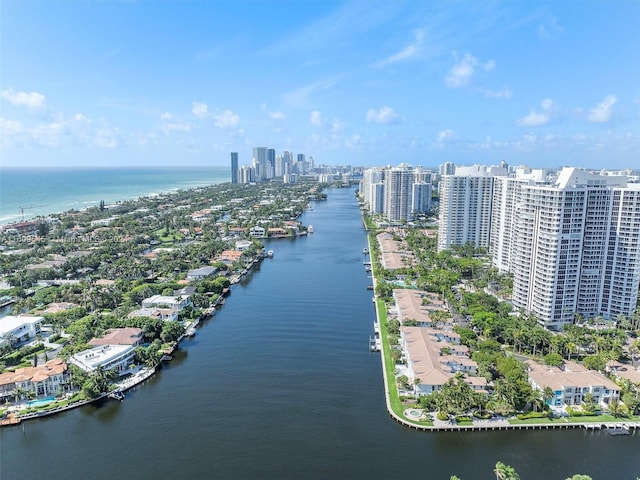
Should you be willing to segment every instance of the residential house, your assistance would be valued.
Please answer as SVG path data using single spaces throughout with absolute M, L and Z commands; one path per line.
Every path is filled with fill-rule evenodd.
M 87 350 L 82 351 L 72 356 L 68 361 L 87 372 L 91 372 L 99 368 L 115 371 L 120 375 L 126 374 L 129 367 L 133 361 L 135 347 L 132 345 L 99 345 Z
M 24 315 L 12 316 L 11 315 L 0 318 L 0 346 L 9 341 L 13 344 L 24 342 L 34 338 L 40 331 L 42 322 L 44 321 L 44 317 L 38 316 L 30 316 Z
M 612 400 L 620 398 L 620 387 L 614 382 L 599 372 L 587 369 L 583 366 L 574 362 L 565 362 L 563 368 L 541 365 L 533 361 L 527 361 L 529 369 L 528 374 L 531 385 L 536 389 L 543 390 L 548 386 L 553 391 L 554 397 L 548 403 L 553 406 L 580 405 L 584 400 L 586 394 L 591 393 L 596 403 L 605 406 L 609 404 Z
M 125 328 L 115 328 L 107 330 L 102 337 L 92 339 L 88 342 L 90 346 L 113 345 L 131 345 L 135 347 L 143 343 L 143 332 L 142 328 L 128 327 Z
M 7 372 L 0 374 L 0 401 L 15 396 L 17 390 L 21 390 L 27 392 L 33 392 L 36 396 L 53 395 L 65 390 L 68 381 L 67 364 L 60 359 L 56 358 L 47 362 L 42 366 L 18 368 L 13 371 Z

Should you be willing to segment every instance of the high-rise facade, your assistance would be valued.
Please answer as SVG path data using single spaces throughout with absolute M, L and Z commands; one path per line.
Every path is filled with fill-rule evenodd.
M 268 157 L 268 147 L 253 147 L 253 166 L 256 172 L 256 180 L 260 181 L 268 179 L 269 166 Z
M 413 174 L 413 169 L 406 164 L 402 164 L 397 167 L 387 168 L 384 172 L 384 193 L 385 197 L 384 208 L 385 217 L 392 222 L 411 220 L 412 216 Z
M 454 245 L 463 245 L 470 242 L 476 247 L 489 247 L 491 220 L 491 212 L 493 185 L 493 176 L 471 175 L 442 175 L 439 186 L 440 202 L 438 241 L 438 251 L 447 249 Z
M 233 184 L 237 184 L 238 182 L 238 153 L 236 152 L 231 152 L 231 183 Z
M 458 176 L 463 170 L 456 170 L 456 175 L 443 177 L 441 181 L 438 250 L 470 242 L 477 246 L 488 246 L 493 264 L 500 272 L 510 272 L 513 276 L 512 302 L 514 306 L 532 313 L 549 329 L 558 330 L 574 322 L 576 314 L 589 318 L 598 316 L 615 319 L 619 314 L 630 315 L 637 306 L 640 272 L 640 184 L 627 184 L 626 177 L 594 174 L 575 168 L 564 168 L 553 181 L 548 179 L 544 170 L 518 170 L 515 177 L 499 176 Z
M 535 314 L 548 328 L 557 330 L 573 322 L 576 314 L 589 318 L 600 316 L 614 318 L 621 314 L 628 315 L 636 309 L 640 272 L 640 184 L 626 186 L 626 178 L 593 174 L 573 168 L 564 168 L 553 185 L 523 185 L 517 195 L 513 213 L 514 218 L 510 244 L 510 270 L 513 274 L 512 304 Z

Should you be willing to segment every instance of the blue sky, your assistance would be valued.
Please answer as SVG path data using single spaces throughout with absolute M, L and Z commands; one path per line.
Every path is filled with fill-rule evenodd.
M 0 0 L 0 141 L 2 166 L 101 166 L 228 165 L 230 151 L 238 151 L 241 165 L 250 163 L 253 146 L 264 146 L 313 156 L 316 164 L 383 165 L 405 163 L 432 167 L 449 160 L 459 164 L 489 163 L 527 164 L 535 168 L 565 165 L 604 168 L 640 168 L 640 1 L 362 1 L 72 1 Z

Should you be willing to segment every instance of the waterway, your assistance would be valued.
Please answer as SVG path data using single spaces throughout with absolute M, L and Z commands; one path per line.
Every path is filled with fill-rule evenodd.
M 493 467 L 498 460 L 514 466 L 523 479 L 564 479 L 577 472 L 591 475 L 595 480 L 634 479 L 640 475 L 640 434 L 612 437 L 603 432 L 567 431 L 462 432 L 428 433 L 405 429 L 387 416 L 379 355 L 367 351 L 375 315 L 361 253 L 367 241 L 352 189 L 330 189 L 327 201 L 314 203 L 314 209 L 305 213 L 301 221 L 314 226 L 315 233 L 307 237 L 269 241 L 268 248 L 274 250 L 274 258 L 265 260 L 242 284 L 235 285 L 225 306 L 184 343 L 172 362 L 149 381 L 129 392 L 124 402 L 110 401 L 0 430 L 0 480 L 45 478 L 50 479 L 176 478 L 185 479 L 449 479 L 453 473 L 465 480 L 494 478 Z

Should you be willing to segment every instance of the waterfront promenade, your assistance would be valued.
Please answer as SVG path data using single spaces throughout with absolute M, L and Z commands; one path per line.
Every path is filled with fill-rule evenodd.
M 393 407 L 399 404 L 399 396 L 395 382 L 395 372 L 389 372 L 390 345 L 387 338 L 383 338 L 382 332 L 387 330 L 379 328 L 387 315 L 381 315 L 381 309 L 388 306 L 376 296 L 376 270 L 378 263 L 371 259 L 371 279 L 374 290 L 374 305 L 376 313 L 376 322 L 381 333 L 380 344 L 381 363 L 384 386 L 386 407 L 391 418 L 407 428 L 428 432 L 465 431 L 513 430 L 560 429 L 610 430 L 619 434 L 624 434 L 634 432 L 640 428 L 640 422 L 632 420 L 619 419 L 612 421 L 604 421 L 598 420 L 582 421 L 578 418 L 563 417 L 543 420 L 518 421 L 515 417 L 503 417 L 495 416 L 489 419 L 481 419 L 473 417 L 463 424 L 458 424 L 453 420 L 438 420 L 435 412 L 428 412 L 415 407 Z M 383 245 L 371 245 L 372 235 L 367 235 L 367 249 L 370 254 L 383 248 Z

